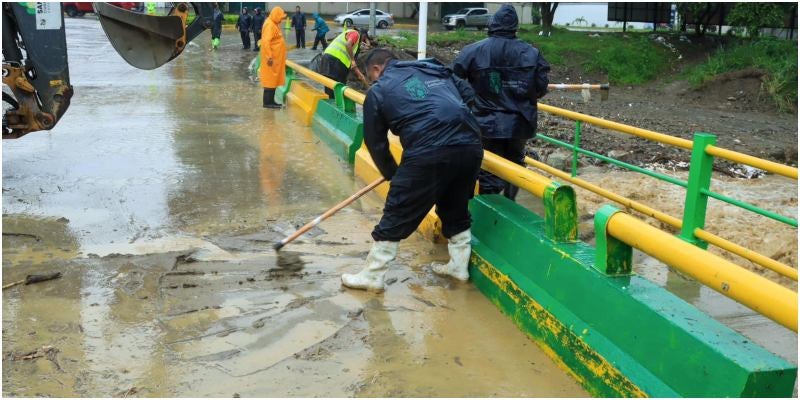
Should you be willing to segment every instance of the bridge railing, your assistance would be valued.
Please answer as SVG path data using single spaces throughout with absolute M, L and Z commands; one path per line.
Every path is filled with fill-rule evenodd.
M 704 133 L 696 133 L 692 141 L 649 130 L 643 129 L 540 103 L 539 110 L 575 121 L 575 130 L 573 144 L 539 134 L 538 139 L 571 150 L 573 154 L 571 175 L 528 157 L 524 161 L 529 165 L 651 217 L 680 230 L 678 237 L 704 249 L 710 244 L 736 255 L 793 280 L 798 281 L 798 270 L 711 233 L 705 230 L 707 201 L 710 197 L 767 217 L 796 228 L 797 220 L 715 192 L 710 189 L 714 156 L 796 180 L 799 171 L 792 167 L 715 146 L 716 136 Z M 691 151 L 691 160 L 688 180 L 683 180 L 590 151 L 580 147 L 582 124 L 588 124 Z M 682 187 L 686 189 L 683 218 L 679 219 L 627 198 L 603 189 L 578 177 L 578 155 L 584 155 Z
M 633 225 L 633 232 L 661 233 L 656 238 L 673 238 L 661 249 L 653 249 L 648 245 L 652 241 L 640 242 L 636 237 L 624 232 L 620 233 L 619 224 L 608 219 L 602 223 L 603 231 L 595 231 L 599 242 L 607 243 L 606 233 L 632 247 L 637 248 L 674 267 L 685 271 L 702 283 L 791 329 L 797 331 L 797 293 L 741 267 L 688 243 L 684 240 L 680 240 L 637 219 L 621 219 L 627 223 L 621 232 Z M 545 230 L 548 237 L 555 242 L 569 242 L 577 240 L 577 212 L 575 204 L 575 193 L 570 186 L 563 186 L 552 180 L 529 169 L 511 162 L 485 150 L 482 168 L 542 199 L 545 207 Z M 626 206 L 663 221 L 677 228 L 687 224 L 683 221 L 564 173 L 528 157 L 527 163 Z M 540 109 L 587 122 L 684 148 L 693 148 L 690 141 L 540 104 Z M 355 111 L 354 103 L 363 104 L 365 95 L 297 64 L 287 60 L 287 76 L 298 73 L 321 85 L 334 90 L 336 104 L 344 111 Z M 743 248 L 695 227 L 691 232 L 700 238 L 737 254 L 746 254 L 746 258 L 760 261 L 782 274 L 797 279 L 797 270 L 776 262 L 770 264 L 767 257 Z M 602 271 L 606 261 L 607 250 L 604 244 L 598 243 L 598 261 L 594 267 Z M 785 172 L 790 176 L 792 172 L 769 165 L 785 166 L 764 160 L 754 162 L 748 159 L 752 163 Z M 694 257 L 700 254 L 706 263 L 676 258 L 664 254 L 678 254 Z M 730 290 L 731 282 L 724 279 L 730 276 L 735 277 L 736 290 Z M 628 256 L 624 268 L 616 268 L 630 272 L 631 260 Z M 706 187 L 710 181 L 710 163 L 703 163 L 709 178 Z M 721 268 L 734 275 L 718 275 Z M 683 182 L 665 175 L 667 179 L 677 182 Z M 707 143 L 701 148 L 706 152 L 709 147 Z M 690 187 L 690 182 L 684 182 L 683 187 Z M 630 165 L 650 173 L 658 173 Z M 760 296 L 770 292 L 771 296 Z M 690 177 L 691 185 L 696 185 Z

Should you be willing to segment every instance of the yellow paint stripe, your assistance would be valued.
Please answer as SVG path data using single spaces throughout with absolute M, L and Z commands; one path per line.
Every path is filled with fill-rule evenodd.
M 549 331 L 556 337 L 563 338 L 567 335 L 574 335 L 560 321 L 525 292 L 508 276 L 504 274 L 477 253 L 473 252 L 471 263 L 476 266 L 480 272 L 519 306 L 524 302 L 526 305 L 524 309 L 530 317 L 538 322 L 540 326 Z M 622 396 L 637 397 L 648 397 L 647 393 L 637 386 L 609 362 L 582 340 L 577 340 L 581 345 L 581 349 L 576 349 L 575 356 L 591 371 L 593 375 L 603 380 L 604 383 Z M 572 370 L 548 344 L 523 329 L 526 334 L 560 367 L 572 376 L 586 388 L 585 379 Z M 544 321 L 536 315 L 545 315 Z M 582 356 L 588 353 L 591 357 Z M 515 321 L 519 325 L 519 321 Z
M 289 93 L 287 95 L 287 100 L 290 105 L 295 105 L 302 109 L 302 121 L 306 126 L 310 126 L 314 115 L 316 111 L 319 100 L 325 99 L 329 98 L 325 93 L 315 89 L 306 82 L 294 81 L 291 84 Z

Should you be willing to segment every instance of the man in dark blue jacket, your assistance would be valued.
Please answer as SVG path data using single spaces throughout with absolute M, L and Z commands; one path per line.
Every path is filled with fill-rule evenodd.
M 296 48 L 305 48 L 305 40 L 306 18 L 305 14 L 301 10 L 301 6 L 296 6 L 296 10 L 295 14 L 291 18 L 291 26 L 295 29 L 296 37 Z
M 236 23 L 236 27 L 240 32 L 241 37 L 243 46 L 242 49 L 250 49 L 250 33 L 249 33 L 252 29 L 252 17 L 249 13 L 247 7 L 243 7 L 240 15 Z
M 467 83 L 453 76 L 450 70 L 435 61 L 416 61 L 398 62 L 388 50 L 376 49 L 367 57 L 366 66 L 370 81 L 376 81 L 367 94 L 364 106 L 364 141 L 373 160 L 382 175 L 391 182 L 382 218 L 372 233 L 375 243 L 367 258 L 367 266 L 359 274 L 342 274 L 342 284 L 352 288 L 382 290 L 388 263 L 395 258 L 399 242 L 412 234 L 433 205 L 442 223 L 442 234 L 449 239 L 450 261 L 446 264 L 433 266 L 435 272 L 452 276 L 463 281 L 468 279 L 467 267 L 470 255 L 471 221 L 467 206 L 472 197 L 483 154 L 480 142 L 480 129 L 466 102 L 472 101 L 474 94 Z M 404 149 L 399 167 L 390 153 L 387 133 L 389 129 L 398 136 Z
M 537 124 L 537 100 L 547 93 L 549 65 L 536 48 L 517 39 L 518 18 L 513 6 L 503 5 L 493 16 L 488 29 L 489 38 L 466 46 L 453 63 L 453 70 L 456 75 L 469 81 L 476 93 L 476 100 L 473 107 L 473 112 L 482 129 L 482 141 L 484 149 L 519 164 L 524 165 L 525 147 L 528 140 L 534 137 Z M 493 194 L 504 192 L 505 196 L 513 200 L 516 196 L 518 188 L 487 172 L 481 171 L 479 178 L 481 194 Z
M 255 45 L 253 51 L 259 51 L 260 47 L 259 42 L 261 38 L 262 28 L 266 18 L 259 6 L 255 10 L 255 14 L 253 15 L 252 24 L 254 35 L 254 41 Z

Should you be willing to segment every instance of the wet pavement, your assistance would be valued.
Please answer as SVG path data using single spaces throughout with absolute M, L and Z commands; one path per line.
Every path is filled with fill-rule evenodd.
M 191 42 L 182 56 L 156 71 L 139 71 L 127 65 L 112 49 L 94 18 L 66 19 L 72 82 L 76 90 L 69 110 L 56 129 L 3 143 L 3 283 L 13 282 L 32 273 L 63 271 L 63 278 L 3 291 L 3 395 L 8 396 L 415 396 L 489 396 L 580 397 L 588 395 L 472 286 L 434 276 L 427 264 L 447 259 L 446 247 L 434 245 L 415 235 L 401 245 L 399 256 L 388 274 L 388 290 L 382 295 L 341 289 L 339 274 L 358 270 L 372 242 L 369 234 L 380 215 L 382 202 L 372 194 L 332 218 L 277 257 L 270 244 L 361 187 L 346 164 L 339 161 L 290 110 L 271 111 L 260 108 L 261 89 L 248 79 L 247 66 L 255 53 L 241 50 L 238 35 L 225 30 L 220 51 L 211 52 L 208 32 Z

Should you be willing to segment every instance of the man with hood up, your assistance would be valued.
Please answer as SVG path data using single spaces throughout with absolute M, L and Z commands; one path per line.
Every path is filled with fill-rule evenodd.
M 240 31 L 240 35 L 242 40 L 243 49 L 250 49 L 250 33 L 249 33 L 252 29 L 252 17 L 249 13 L 247 7 L 243 7 L 240 15 L 236 23 L 236 28 Z
M 366 261 L 366 267 L 357 274 L 342 274 L 342 282 L 346 287 L 381 291 L 384 287 L 384 276 L 390 262 L 396 257 L 399 241 L 411 235 L 434 204 L 442 225 L 442 233 L 449 240 L 448 249 L 450 260 L 447 264 L 433 266 L 434 272 L 451 276 L 462 281 L 469 280 L 468 263 L 471 251 L 471 219 L 467 206 L 472 196 L 483 153 L 480 143 L 480 128 L 467 103 L 472 101 L 474 94 L 468 83 L 454 76 L 451 71 L 434 60 L 410 61 L 398 61 L 389 50 L 377 49 L 369 54 L 365 64 L 370 81 L 377 81 L 367 93 L 364 105 L 364 142 L 377 168 L 390 184 L 382 218 L 371 234 L 375 241 Z M 400 138 L 403 150 L 399 167 L 390 153 L 387 133 L 389 129 Z
M 324 20 L 318 13 L 313 13 L 312 16 L 315 22 L 315 24 L 312 31 L 316 31 L 314 42 L 311 50 L 317 50 L 317 45 L 321 43 L 322 47 L 322 51 L 326 49 L 328 45 L 326 38 L 329 28 L 327 24 Z
M 260 47 L 259 46 L 259 42 L 261 38 L 262 30 L 263 25 L 265 21 L 265 17 L 260 7 L 256 7 L 253 17 L 252 23 L 254 35 L 254 41 L 255 45 L 253 51 L 259 51 Z
M 516 38 L 518 19 L 514 6 L 503 5 L 493 16 L 488 29 L 488 38 L 466 46 L 459 54 L 452 66 L 454 73 L 470 83 L 476 94 L 473 112 L 481 127 L 483 149 L 524 166 L 525 147 L 528 140 L 534 137 L 537 124 L 537 100 L 547 93 L 549 65 L 536 48 Z M 479 178 L 481 194 L 497 194 L 502 192 L 510 199 L 515 200 L 518 188 L 487 172 L 481 170 Z
M 263 108 L 281 108 L 282 106 L 274 101 L 274 97 L 276 88 L 285 83 L 285 65 L 287 52 L 287 48 L 280 27 L 280 23 L 288 17 L 281 7 L 276 6 L 271 11 L 262 28 L 263 36 L 260 47 L 260 55 L 261 59 L 259 73 L 260 80 L 263 88 Z

